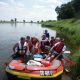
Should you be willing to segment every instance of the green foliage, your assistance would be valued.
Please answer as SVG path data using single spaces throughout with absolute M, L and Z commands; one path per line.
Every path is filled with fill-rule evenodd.
M 69 57 L 71 58 L 74 62 L 79 62 L 80 54 L 80 50 L 77 51 Z
M 15 20 L 11 19 L 11 22 L 14 23 L 14 21 Z
M 70 2 L 66 4 L 62 4 L 61 7 L 56 7 L 55 11 L 56 11 L 58 15 L 57 18 L 58 20 L 63 19 L 68 19 L 74 17 L 74 9 L 71 3 Z
M 79 16 L 80 10 L 80 0 L 71 0 L 73 1 L 66 3 L 68 4 L 63 4 L 59 7 L 58 5 L 55 10 L 58 15 L 57 18 L 58 20 L 67 19 L 75 17 L 77 17 L 78 14 Z
M 71 66 L 71 73 L 70 71 L 71 75 L 72 80 L 77 80 L 77 76 L 78 78 L 80 75 L 80 58 L 79 56 L 77 63 L 76 64 Z
M 39 21 L 36 22 L 39 23 Z
M 76 12 L 80 12 L 80 0 L 72 0 L 72 4 Z

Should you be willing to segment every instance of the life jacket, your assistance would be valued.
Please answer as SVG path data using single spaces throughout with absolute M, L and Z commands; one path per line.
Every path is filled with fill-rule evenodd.
M 24 44 L 22 46 L 19 40 L 18 44 L 17 51 L 17 52 L 21 54 L 22 54 L 26 53 L 28 44 L 26 43 L 28 42 L 24 42 Z
M 54 44 L 55 43 L 55 39 L 52 39 L 50 42 L 50 46 L 51 48 Z
M 58 44 L 52 49 L 58 53 L 61 53 L 62 49 L 64 45 L 64 42 L 60 41 L 59 44 Z
M 49 33 L 44 33 L 47 39 L 48 38 L 49 40 Z
M 40 45 L 38 41 L 34 46 L 33 44 L 33 50 L 36 54 L 39 50 L 40 48 Z
M 50 46 L 50 42 L 48 41 L 46 41 L 45 44 L 45 46 Z
M 43 39 L 42 38 L 41 45 L 41 46 L 50 45 L 50 44 L 47 38 Z
M 27 44 L 28 42 L 29 49 L 30 50 L 31 50 L 33 46 L 31 41 L 30 40 L 28 41 L 26 39 Z

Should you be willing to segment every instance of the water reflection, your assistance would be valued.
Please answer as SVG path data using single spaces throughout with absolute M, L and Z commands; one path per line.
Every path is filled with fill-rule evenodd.
M 17 23 L 10 23 L 12 27 L 16 27 L 15 28 L 17 27 Z

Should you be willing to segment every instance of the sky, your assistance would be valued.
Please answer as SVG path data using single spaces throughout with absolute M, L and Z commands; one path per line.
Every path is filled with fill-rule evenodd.
M 45 20 L 56 20 L 57 19 L 57 15 L 55 11 L 55 9 L 56 7 L 61 5 L 61 4 L 69 2 L 71 0 L 0 0 L 0 20 L 10 20 L 16 18 L 17 18 L 18 21 L 20 21 L 24 20 L 29 21 L 33 20 L 34 21 L 38 21 L 39 19 L 39 21 L 43 20 L 47 21 Z

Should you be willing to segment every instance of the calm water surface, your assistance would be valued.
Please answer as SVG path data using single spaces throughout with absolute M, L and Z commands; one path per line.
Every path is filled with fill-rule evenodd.
M 25 23 L 21 23 L 11 24 L 8 23 L 4 24 L 0 24 L 0 80 L 6 80 L 4 73 L 4 65 L 5 67 L 4 63 L 7 61 L 9 61 L 7 60 L 11 57 L 10 56 L 13 52 L 12 53 L 12 48 L 15 43 L 19 41 L 20 37 L 23 37 L 21 36 L 26 37 L 27 35 L 31 36 L 34 36 L 39 38 L 40 40 L 41 38 L 41 37 L 45 29 L 47 29 L 51 36 L 56 36 L 56 32 L 51 30 L 47 28 L 42 28 L 40 24 L 35 24 L 27 23 L 23 24 Z

